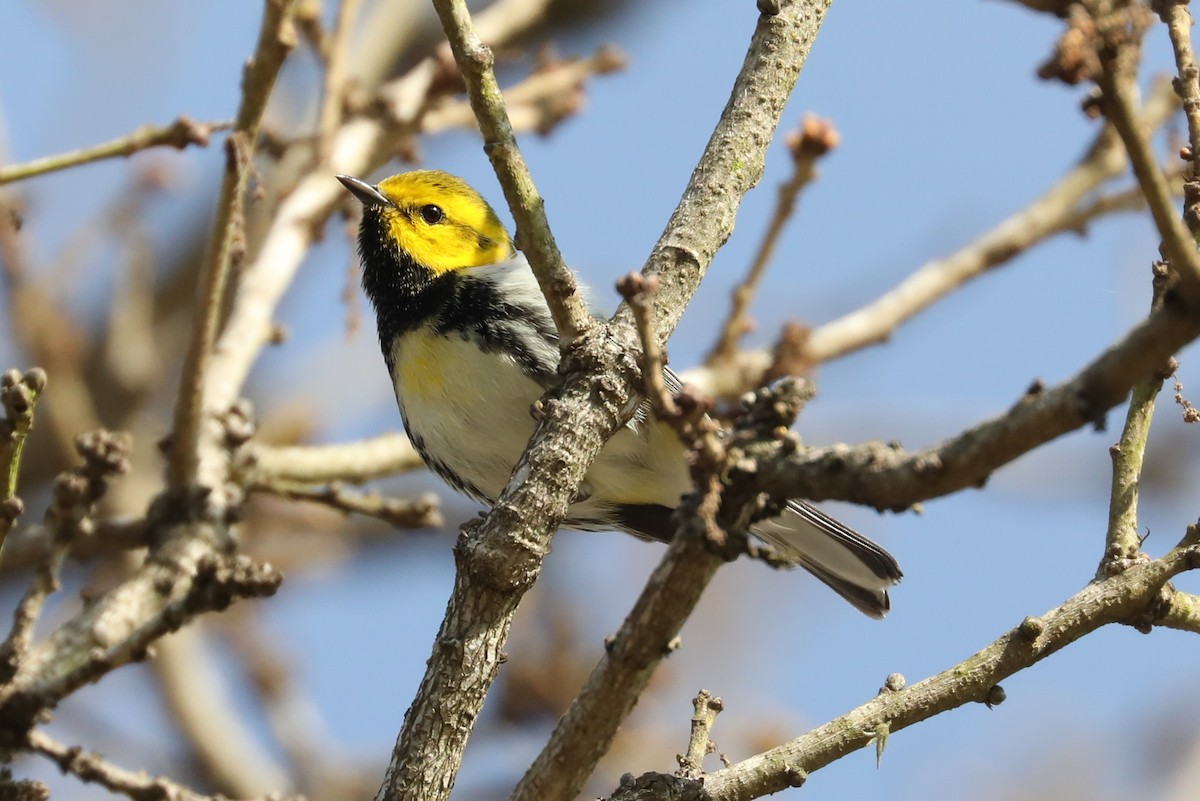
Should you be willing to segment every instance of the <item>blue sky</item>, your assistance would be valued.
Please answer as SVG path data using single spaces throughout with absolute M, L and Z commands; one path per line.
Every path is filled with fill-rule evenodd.
M 754 344 L 767 344 L 785 319 L 823 323 L 872 300 L 927 260 L 949 254 L 1030 201 L 1075 161 L 1097 128 L 1078 111 L 1083 91 L 1038 81 L 1033 74 L 1058 32 L 1058 23 L 1009 3 L 838 3 L 831 10 L 783 120 L 790 129 L 810 110 L 835 121 L 843 146 L 820 164 L 821 180 L 806 191 L 756 303 Z M 907 571 L 886 623 L 867 621 L 807 577 L 742 562 L 723 569 L 683 635 L 684 644 L 629 724 L 655 744 L 604 767 L 596 791 L 611 790 L 622 771 L 670 770 L 685 742 L 691 695 L 702 685 L 726 700 L 713 737 L 733 760 L 750 755 L 747 744 L 765 729 L 787 738 L 867 700 L 891 671 L 915 681 L 969 656 L 1018 621 L 1060 603 L 1089 579 L 1102 550 L 1111 444 L 1124 416 L 1117 410 L 1106 433 L 1078 432 L 1029 454 L 995 475 L 986 488 L 927 503 L 923 514 L 888 515 L 837 505 L 845 521 L 889 546 Z M 967 287 L 901 329 L 891 341 L 821 368 L 818 393 L 797 427 L 810 443 L 887 439 L 919 448 L 1005 409 L 1036 376 L 1051 384 L 1067 378 L 1146 313 L 1156 240 L 1147 219 L 1126 216 L 1048 243 Z M 756 18 L 750 2 L 659 0 L 556 39 L 562 55 L 584 54 L 611 40 L 632 57 L 627 71 L 591 82 L 586 110 L 547 138 L 526 137 L 522 144 L 563 252 L 610 310 L 616 276 L 640 267 L 665 223 L 720 112 Z M 1200 719 L 1194 694 L 1182 694 L 1197 653 L 1195 637 L 1164 631 L 1146 637 L 1115 627 L 1093 636 L 1005 683 L 1009 701 L 992 711 L 974 705 L 894 736 L 879 770 L 866 750 L 814 775 L 802 792 L 809 799 L 1027 796 L 1055 785 L 1059 764 L 1086 768 L 1096 798 L 1165 798 L 1153 775 L 1153 730 L 1165 721 Z M 252 48 L 260 7 L 244 0 L 181 3 L 117 0 L 87 4 L 58 1 L 0 7 L 0 116 L 6 160 L 19 161 L 121 135 L 144 123 L 232 117 L 241 63 Z M 295 575 L 261 611 L 284 636 L 333 737 L 356 760 L 383 761 L 419 678 L 451 581 L 450 539 L 417 538 L 321 573 Z M 321 440 L 340 440 L 395 429 L 400 424 L 371 329 L 347 341 L 339 299 L 349 247 L 334 224 L 306 263 L 280 311 L 294 338 L 263 358 L 250 384 L 264 415 L 305 404 L 322 413 Z M 540 607 L 565 598 L 575 607 L 585 645 L 598 655 L 604 635 L 616 629 L 661 550 L 620 536 L 567 534 L 557 538 L 539 593 L 516 623 L 536 629 Z M 771 214 L 776 186 L 789 175 L 788 153 L 776 143 L 760 186 L 746 198 L 738 224 L 671 343 L 672 364 L 683 369 L 700 359 Z M 1194 475 L 1197 432 L 1185 427 L 1166 395 L 1146 464 L 1165 479 L 1147 486 L 1141 511 L 1151 553 L 1162 553 L 1197 515 L 1186 476 Z M 65 246 L 64 223 L 94 216 L 122 191 L 129 165 L 115 161 L 26 184 L 34 255 L 51 261 Z M 148 211 L 155 253 L 166 254 L 213 202 L 222 156 L 217 149 L 150 155 L 174 167 L 177 188 Z M 495 739 L 485 719 L 460 781 L 461 798 L 510 784 L 540 746 L 544 730 Z M 464 132 L 421 143 L 425 165 L 462 174 L 501 207 L 501 195 L 476 138 Z M 62 713 L 113 727 L 132 708 L 140 722 L 160 715 L 132 669 L 112 678 L 121 707 L 91 689 Z M 112 286 L 113 253 L 85 265 L 73 304 L 80 314 L 97 314 L 96 296 Z M 1149 73 L 1167 68 L 1165 36 L 1156 29 L 1148 46 Z M 1188 351 L 1182 356 L 1184 385 L 1200 387 Z M 306 72 L 299 64 L 283 86 L 302 87 Z M 6 335 L 0 342 L 4 365 L 16 359 Z M 1131 757 L 1107 758 L 1134 740 Z

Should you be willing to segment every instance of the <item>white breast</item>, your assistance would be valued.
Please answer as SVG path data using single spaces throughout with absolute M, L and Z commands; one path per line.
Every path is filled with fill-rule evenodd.
M 393 347 L 394 371 L 396 396 L 411 434 L 422 441 L 426 451 L 493 500 L 507 483 L 513 466 L 534 430 L 535 423 L 530 414 L 531 404 L 542 395 L 542 388 L 525 374 L 512 358 L 497 352 L 488 353 L 458 335 L 440 336 L 425 328 L 402 335 Z

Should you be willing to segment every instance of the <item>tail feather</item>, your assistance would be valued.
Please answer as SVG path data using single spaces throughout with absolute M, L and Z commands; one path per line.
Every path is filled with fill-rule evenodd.
M 794 560 L 862 612 L 874 618 L 882 618 L 890 608 L 887 588 L 901 580 L 902 573 L 896 560 L 884 549 L 808 503 L 792 499 L 778 517 L 759 522 L 752 527 L 753 533 L 783 551 L 785 556 Z

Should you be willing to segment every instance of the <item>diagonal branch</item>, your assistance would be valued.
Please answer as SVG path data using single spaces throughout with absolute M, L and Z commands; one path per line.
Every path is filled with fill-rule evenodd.
M 756 488 L 780 499 L 800 496 L 818 500 L 834 498 L 859 502 L 880 509 L 902 510 L 920 501 L 983 485 L 993 471 L 1040 445 L 1083 426 L 1102 423 L 1105 412 L 1125 400 L 1131 386 L 1162 365 L 1183 346 L 1200 336 L 1200 319 L 1168 300 L 1163 306 L 1070 379 L 1048 389 L 1037 383 L 1008 411 L 929 448 L 912 453 L 883 443 L 808 449 L 786 456 L 778 443 L 763 443 L 758 450 L 758 472 L 749 478 Z
M 1180 280 L 1180 290 L 1192 305 L 1200 305 L 1200 255 L 1172 200 L 1168 181 L 1153 152 L 1147 131 L 1137 113 L 1135 74 L 1131 61 L 1135 46 L 1126 42 L 1112 47 L 1101 46 L 1098 52 L 1101 71 L 1095 78 L 1103 96 L 1103 111 L 1120 136 L 1128 153 L 1133 171 L 1146 196 L 1149 207 L 1162 241 L 1163 254 Z
M 1115 576 L 1089 584 L 1057 608 L 1027 620 L 980 651 L 950 669 L 901 690 L 882 692 L 878 697 L 792 741 L 705 777 L 703 788 L 710 801 L 745 801 L 794 786 L 810 773 L 870 743 L 875 733 L 885 729 L 892 734 L 943 712 L 974 702 L 989 702 L 999 682 L 1053 654 L 1103 625 L 1120 622 L 1137 623 L 1153 607 L 1164 584 L 1173 576 L 1200 565 L 1196 526 L 1191 526 L 1186 540 L 1161 559 L 1139 564 Z
M 457 64 L 466 84 L 469 97 L 485 141 L 484 147 L 494 167 L 517 226 L 517 246 L 527 257 L 548 304 L 559 336 L 560 348 L 566 348 L 594 323 L 573 275 L 564 264 L 545 215 L 544 202 L 537 190 L 518 146 L 493 69 L 494 57 L 491 49 L 485 46 L 474 29 L 465 0 L 434 0 L 434 6 L 441 20 Z
M 843 317 L 820 326 L 812 332 L 808 345 L 811 358 L 817 363 L 829 361 L 866 346 L 884 341 L 900 325 L 967 282 L 1002 264 L 1010 262 L 1014 256 L 1065 230 L 1064 223 L 1091 192 L 1123 172 L 1127 162 L 1113 124 L 1103 128 L 1078 164 L 1029 205 L 952 255 L 927 263 L 877 300 Z M 1167 82 L 1163 81 L 1156 85 L 1137 124 L 1154 129 L 1163 124 L 1178 107 Z

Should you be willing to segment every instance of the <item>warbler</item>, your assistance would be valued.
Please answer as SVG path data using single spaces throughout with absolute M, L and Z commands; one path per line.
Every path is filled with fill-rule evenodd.
M 375 185 L 343 174 L 336 177 L 364 205 L 358 240 L 363 287 L 375 310 L 381 347 L 408 436 L 428 467 L 456 489 L 489 506 L 499 496 L 535 428 L 530 406 L 556 382 L 559 353 L 556 331 L 548 307 L 524 256 L 517 250 L 491 205 L 465 181 L 442 171 L 420 170 L 395 175 Z M 671 514 L 691 485 L 685 450 L 671 426 L 648 415 L 638 415 L 607 442 L 591 467 L 563 525 L 584 530 L 621 530 L 650 540 L 667 541 L 673 536 Z M 880 619 L 889 608 L 888 588 L 902 577 L 897 561 L 884 549 L 804 501 L 791 500 L 780 516 L 755 524 L 751 531 L 806 569 L 867 615 Z

